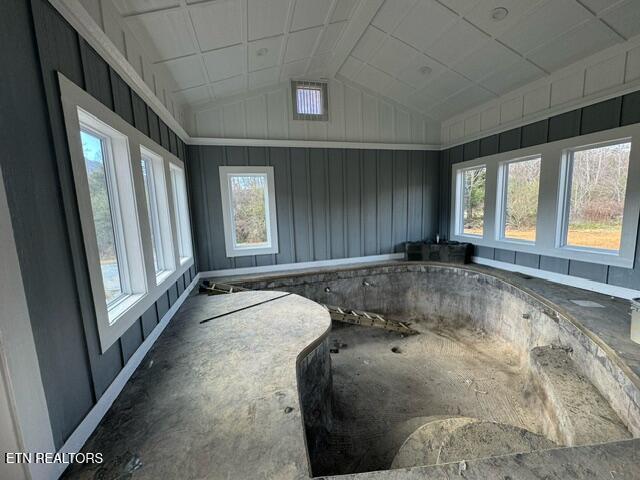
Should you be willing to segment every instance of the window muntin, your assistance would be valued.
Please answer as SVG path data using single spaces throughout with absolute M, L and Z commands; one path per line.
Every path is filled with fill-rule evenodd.
M 541 162 L 541 157 L 537 156 L 533 158 L 522 159 L 506 162 L 501 166 L 502 191 L 501 206 L 502 206 L 500 232 L 502 239 L 531 242 L 536 242 L 538 210 L 538 201 L 540 184 Z
M 484 236 L 484 220 L 485 200 L 486 178 L 486 166 L 478 166 L 480 167 L 469 168 L 460 172 L 461 191 L 459 196 L 460 210 L 460 233 L 465 235 Z
M 115 305 L 125 294 L 126 288 L 123 265 L 127 262 L 123 257 L 122 232 L 122 225 L 118 214 L 119 207 L 117 199 L 116 184 L 114 179 L 112 162 L 110 156 L 109 139 L 95 131 L 91 131 L 89 127 L 83 126 L 80 133 L 83 153 L 88 183 L 89 193 L 99 255 L 100 267 L 107 306 Z
M 293 110 L 293 120 L 313 120 L 328 121 L 328 91 L 326 82 L 295 81 L 291 82 Z
M 565 180 L 564 214 L 562 246 L 619 252 L 621 248 L 623 217 L 625 204 L 631 146 L 630 139 L 616 143 L 569 150 L 566 155 Z
M 170 168 L 173 196 L 173 203 L 176 220 L 176 227 L 178 242 L 178 252 L 181 264 L 192 256 L 191 238 L 186 187 L 185 178 L 183 169 L 172 164 Z

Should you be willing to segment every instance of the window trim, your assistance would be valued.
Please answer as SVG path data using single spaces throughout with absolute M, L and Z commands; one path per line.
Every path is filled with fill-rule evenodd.
M 466 237 L 472 239 L 482 239 L 485 232 L 486 216 L 486 208 L 487 192 L 486 185 L 488 173 L 487 165 L 481 162 L 477 164 L 471 165 L 457 170 L 456 174 L 455 189 L 456 193 L 455 198 L 460 200 L 463 196 L 464 184 L 464 173 L 473 170 L 479 170 L 485 167 L 485 196 L 483 218 L 483 235 L 472 234 L 464 232 L 464 202 L 460 202 L 455 210 L 455 214 L 453 218 L 455 218 L 455 231 L 457 235 Z
M 91 293 L 94 306 L 101 353 L 105 352 L 183 275 L 193 264 L 193 257 L 182 263 L 178 262 L 176 244 L 173 238 L 175 270 L 160 279 L 156 279 L 150 235 L 150 226 L 147 212 L 141 162 L 141 146 L 162 157 L 164 165 L 165 187 L 169 195 L 172 187 L 167 180 L 170 163 L 184 168 L 184 164 L 174 155 L 153 141 L 64 76 L 58 72 L 59 83 L 75 191 L 70 193 L 63 191 L 63 195 L 70 195 L 69 200 L 77 204 L 86 259 L 73 259 L 78 263 L 76 271 L 88 270 Z M 80 116 L 78 108 L 125 137 L 128 142 L 127 152 L 122 154 L 128 157 L 128 170 L 123 177 L 128 177 L 135 195 L 135 206 L 121 205 L 121 210 L 125 215 L 124 222 L 134 222 L 139 231 L 138 237 L 129 239 L 128 249 L 138 249 L 141 253 L 138 259 L 141 268 L 130 269 L 141 277 L 133 283 L 143 281 L 147 288 L 135 291 L 125 300 L 112 309 L 111 315 L 107 308 L 98 255 L 93 214 L 90 204 L 86 170 L 80 137 Z M 170 204 L 169 207 L 171 225 L 175 226 L 175 218 Z M 87 281 L 84 277 L 77 281 Z
M 188 194 L 186 184 L 186 175 L 183 167 L 175 164 L 171 164 L 169 169 L 170 173 L 170 179 L 172 190 L 172 207 L 175 219 L 176 249 L 178 256 L 178 261 L 183 264 L 193 258 L 193 248 L 189 217 Z M 184 202 L 182 210 L 181 207 L 179 195 L 184 198 L 180 199 Z M 185 255 L 181 255 L 183 247 L 186 248 Z M 176 186 L 175 181 L 179 181 L 179 192 Z
M 291 80 L 292 115 L 292 119 L 295 121 L 320 121 L 327 122 L 329 118 L 328 83 L 324 81 Z M 297 102 L 297 91 L 299 87 L 317 88 L 321 90 L 322 114 L 306 114 L 298 113 Z
M 152 225 L 151 220 L 149 226 L 151 230 L 158 231 L 154 233 L 154 237 L 159 236 L 160 247 L 162 258 L 162 269 L 156 273 L 154 268 L 156 284 L 161 284 L 166 277 L 176 270 L 175 252 L 173 238 L 173 223 L 171 219 L 169 205 L 169 191 L 167 187 L 166 173 L 165 172 L 167 166 L 162 156 L 151 149 L 144 145 L 140 145 L 141 155 L 141 161 L 146 160 L 150 161 L 151 169 L 151 179 L 157 214 L 157 226 Z M 143 181 L 143 186 L 146 188 Z
M 279 251 L 277 224 L 276 201 L 276 196 L 274 182 L 274 168 L 271 166 L 220 166 L 219 171 L 225 240 L 226 257 L 237 257 L 270 254 L 277 254 Z M 267 230 L 270 241 L 267 246 L 253 247 L 236 247 L 235 240 L 233 222 L 233 215 L 231 211 L 231 192 L 229 186 L 229 177 L 240 174 L 243 175 L 257 175 L 266 176 L 267 182 L 267 210 L 266 214 L 267 224 Z
M 453 164 L 451 168 L 452 175 L 451 184 L 451 222 L 449 234 L 452 240 L 467 242 L 482 246 L 625 268 L 634 268 L 640 208 L 640 159 L 640 124 L 627 126 L 492 155 Z M 621 141 L 631 138 L 632 144 L 629 162 L 629 167 L 622 233 L 620 252 L 560 246 L 563 209 L 563 183 L 567 175 L 563 169 L 567 151 Z M 499 170 L 502 163 L 536 156 L 541 156 L 540 188 L 538 194 L 538 214 L 535 243 L 529 243 L 514 239 L 499 238 L 499 202 Z M 487 168 L 487 181 L 485 187 L 485 214 L 484 233 L 482 237 L 460 234 L 457 229 L 459 192 L 457 184 L 458 171 L 485 164 Z

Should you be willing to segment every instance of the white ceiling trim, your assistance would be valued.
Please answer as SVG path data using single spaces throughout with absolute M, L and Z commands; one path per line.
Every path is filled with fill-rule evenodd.
M 185 142 L 190 138 L 187 132 L 151 90 L 133 67 L 81 4 L 79 0 L 48 0 L 54 7 L 98 53 L 129 85 L 146 103 L 150 105 L 164 122 L 170 128 Z
M 356 149 L 399 150 L 422 151 L 437 151 L 441 149 L 441 145 L 425 144 L 374 143 L 368 142 L 350 142 L 328 141 L 298 140 L 273 140 L 263 139 L 229 138 L 190 137 L 189 142 L 190 145 L 236 146 L 257 147 L 277 147 L 300 148 L 323 148 Z
M 354 11 L 351 20 L 342 35 L 337 44 L 329 66 L 328 72 L 330 77 L 335 77 L 337 73 L 375 16 L 385 0 L 360 0 L 359 4 Z

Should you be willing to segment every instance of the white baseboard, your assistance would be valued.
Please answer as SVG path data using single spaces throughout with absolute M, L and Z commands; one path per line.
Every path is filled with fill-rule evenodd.
M 198 283 L 201 274 L 196 274 L 196 276 L 166 313 L 151 333 L 143 342 L 87 415 L 57 453 L 76 453 L 80 451 L 95 429 L 125 386 L 148 352 L 169 323 L 180 307 Z M 49 464 L 51 468 L 50 479 L 58 479 L 69 464 Z
M 392 254 L 387 254 L 348 258 L 294 263 L 261 266 L 257 267 L 249 267 L 199 272 L 200 278 L 210 278 L 227 276 L 278 272 L 292 270 L 296 270 L 312 268 L 355 265 L 365 263 L 404 259 L 404 253 L 396 253 Z
M 539 269 L 473 256 L 472 261 L 477 264 L 489 266 L 508 271 L 517 272 L 551 281 L 557 283 L 595 292 L 624 299 L 628 299 L 640 297 L 640 291 L 612 285 L 602 283 L 582 278 Z

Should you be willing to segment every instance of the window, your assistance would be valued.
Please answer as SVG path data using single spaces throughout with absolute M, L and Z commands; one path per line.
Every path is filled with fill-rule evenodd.
M 621 246 L 623 218 L 628 176 L 631 141 L 624 141 L 612 144 L 569 150 L 566 156 L 565 179 L 564 215 L 562 244 L 567 246 L 602 250 L 619 251 Z
M 178 250 L 181 264 L 192 257 L 192 249 L 189 217 L 186 186 L 184 173 L 183 169 L 172 164 L 170 168 L 171 172 L 171 180 L 172 184 L 174 208 L 176 219 L 176 226 L 178 242 Z
M 87 238 L 85 242 L 89 255 L 95 258 L 89 265 L 94 277 L 100 277 L 91 285 L 96 302 L 106 306 L 109 324 L 113 324 L 147 289 L 140 232 L 136 214 L 136 196 L 130 162 L 128 137 L 82 109 L 78 108 L 79 132 L 84 169 L 81 181 L 88 192 L 89 206 L 83 205 L 83 232 Z
M 636 263 L 638 228 L 640 221 L 640 168 L 640 124 L 635 124 L 464 161 L 452 163 L 450 239 L 490 248 L 631 269 Z M 536 263 L 536 257 L 521 255 L 520 261 Z M 491 250 L 477 250 L 485 254 Z
M 328 116 L 327 84 L 323 82 L 315 82 L 293 81 L 291 83 L 293 107 L 293 120 L 313 120 L 328 121 Z
M 464 235 L 484 236 L 484 217 L 485 195 L 486 173 L 486 167 L 480 166 L 481 167 L 470 168 L 460 172 L 458 181 L 460 190 L 459 198 L 460 200 L 459 204 L 461 209 L 459 213 L 459 232 Z
M 154 268 L 157 283 L 163 279 L 166 274 L 175 269 L 170 219 L 168 213 L 168 206 L 167 193 L 164 172 L 164 164 L 163 159 L 146 148 L 141 147 L 141 164 L 150 229 L 151 246 L 153 255 Z
M 540 181 L 541 157 L 537 156 L 535 158 L 523 159 L 506 162 L 501 165 L 501 185 L 502 193 L 500 204 L 502 213 L 501 218 L 500 232 L 503 239 L 535 242 L 536 236 L 538 209 L 538 200 Z
M 122 267 L 125 263 L 123 256 L 124 248 L 121 241 L 122 237 L 122 225 L 118 215 L 119 209 L 117 199 L 116 186 L 112 176 L 113 169 L 109 153 L 109 139 L 96 132 L 89 131 L 89 127 L 84 126 L 81 131 L 81 141 L 87 176 L 92 211 L 104 290 L 107 306 L 112 305 L 124 296 L 126 285 L 125 271 Z
M 220 167 L 220 175 L 226 250 L 229 257 L 248 255 L 278 253 L 277 230 L 273 167 Z
M 58 75 L 59 84 L 75 190 L 63 189 L 65 201 L 76 202 L 81 228 L 83 245 L 73 249 L 74 260 L 83 261 L 77 256 L 84 254 L 86 262 L 78 272 L 87 270 L 101 352 L 105 352 L 178 281 L 193 264 L 185 181 L 181 161 L 61 74 Z M 77 282 L 87 282 L 83 274 L 78 276 Z M 170 189 L 176 192 L 175 203 L 169 193 Z M 178 248 L 177 232 L 180 232 L 182 242 Z M 176 205 L 176 216 L 172 213 Z

